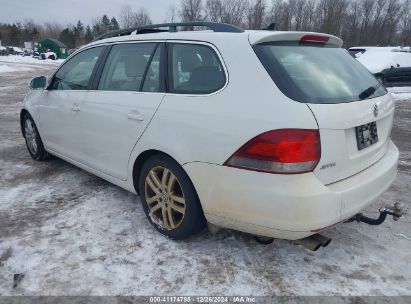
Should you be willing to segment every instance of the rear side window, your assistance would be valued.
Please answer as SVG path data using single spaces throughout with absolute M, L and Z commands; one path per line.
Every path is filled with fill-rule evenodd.
M 260 60 L 275 83 L 286 96 L 296 101 L 307 103 L 322 103 L 327 104 L 351 102 L 381 96 L 387 93 L 385 89 L 366 68 L 353 58 L 344 50 L 340 48 L 311 45 L 301 45 L 292 42 L 288 43 L 282 42 L 278 43 L 267 43 L 254 46 L 255 51 Z
M 90 82 L 90 78 L 96 65 L 97 61 L 102 53 L 104 47 L 98 47 L 86 50 L 79 53 L 73 57 L 68 61 L 58 70 L 53 79 L 52 89 L 57 90 L 87 90 Z
M 158 44 L 156 43 L 136 43 L 134 44 L 122 44 L 113 46 L 108 57 L 101 76 L 98 88 L 98 90 L 115 91 L 140 91 L 144 86 L 144 82 L 146 83 L 145 88 L 150 91 L 158 91 L 159 87 L 159 74 L 160 48 L 158 48 L 158 52 L 156 52 Z M 147 77 L 145 82 L 145 77 Z
M 197 44 L 170 43 L 169 46 L 168 60 L 169 64 L 168 70 L 169 90 L 171 93 L 192 94 L 208 94 L 219 90 L 225 85 L 226 79 L 225 73 L 222 65 L 215 51 L 209 46 Z

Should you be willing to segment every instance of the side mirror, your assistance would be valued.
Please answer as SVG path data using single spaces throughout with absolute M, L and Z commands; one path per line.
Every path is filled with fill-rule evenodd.
M 29 85 L 30 89 L 36 90 L 37 89 L 45 89 L 47 86 L 47 78 L 44 76 L 38 76 L 40 77 L 36 77 L 31 80 Z

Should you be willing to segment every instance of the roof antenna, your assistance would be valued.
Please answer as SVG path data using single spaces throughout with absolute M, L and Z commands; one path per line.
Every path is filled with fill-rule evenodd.
M 270 31 L 274 31 L 276 26 L 276 23 L 271 23 L 266 27 L 261 29 L 263 30 Z

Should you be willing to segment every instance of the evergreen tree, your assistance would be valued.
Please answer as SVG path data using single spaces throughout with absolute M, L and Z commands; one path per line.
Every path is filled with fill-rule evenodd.
M 74 31 L 69 28 L 66 28 L 61 32 L 59 36 L 59 40 L 65 44 L 70 49 L 76 47 L 76 37 Z
M 105 14 L 104 14 L 101 20 L 101 27 L 102 33 L 105 33 L 109 31 L 110 29 L 110 21 L 107 15 Z
M 113 31 L 117 30 L 119 29 L 119 25 L 115 17 L 113 17 L 110 21 L 110 30 Z
M 74 31 L 75 35 L 79 38 L 82 38 L 84 35 L 84 27 L 83 23 L 80 20 L 76 23 L 78 24 L 74 27 Z
M 93 39 L 93 34 L 90 26 L 88 24 L 85 31 L 84 39 L 86 44 L 87 43 L 88 43 L 92 41 Z
M 36 27 L 33 27 L 32 31 L 31 32 L 31 36 L 33 41 L 39 40 L 40 36 L 40 33 Z
M 93 24 L 93 26 L 92 30 L 93 36 L 98 36 L 102 34 L 103 32 L 103 30 L 101 26 L 101 23 L 100 22 L 98 23 Z
M 15 24 L 11 25 L 8 25 L 8 43 L 12 46 L 21 46 L 21 42 L 22 34 L 21 29 Z

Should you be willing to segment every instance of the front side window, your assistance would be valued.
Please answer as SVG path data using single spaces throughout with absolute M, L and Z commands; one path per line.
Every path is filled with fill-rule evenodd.
M 90 79 L 97 62 L 104 48 L 105 47 L 98 47 L 86 50 L 79 53 L 73 57 L 58 70 L 53 79 L 51 89 L 58 90 L 87 90 L 89 86 Z
M 169 49 L 168 59 L 169 63 L 168 71 L 169 85 L 169 90 L 171 93 L 194 94 L 208 94 L 219 90 L 225 85 L 226 79 L 223 67 L 215 51 L 210 47 L 205 45 L 195 44 L 171 43 Z
M 299 102 L 331 104 L 356 101 L 381 96 L 387 93 L 385 89 L 366 68 L 341 48 L 333 47 L 310 45 L 301 45 L 297 42 L 271 42 L 254 46 L 255 52 L 271 77 L 280 90 L 288 97 Z
M 111 50 L 101 76 L 98 88 L 98 90 L 113 91 L 141 91 L 143 88 L 148 91 L 158 91 L 160 78 L 159 76 L 160 56 L 160 48 L 157 43 L 134 43 L 132 44 L 122 44 L 113 46 Z

